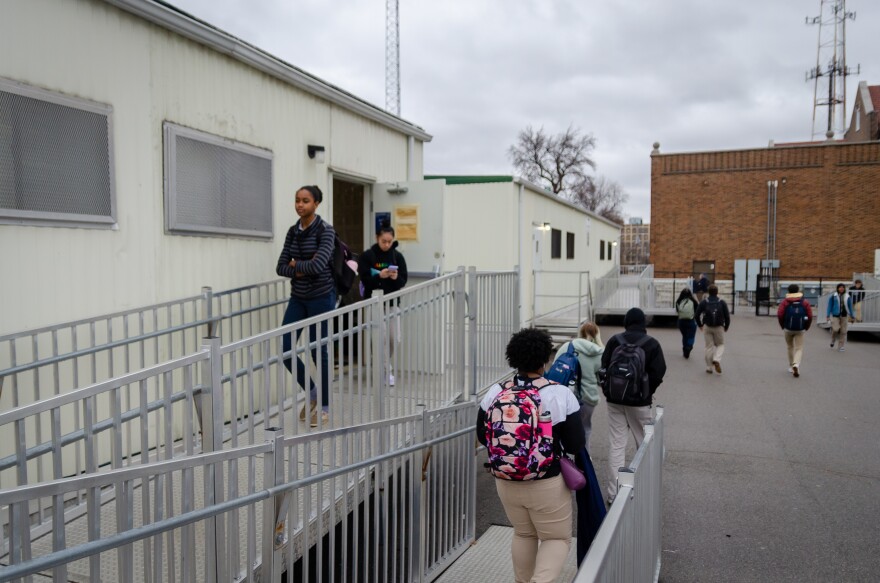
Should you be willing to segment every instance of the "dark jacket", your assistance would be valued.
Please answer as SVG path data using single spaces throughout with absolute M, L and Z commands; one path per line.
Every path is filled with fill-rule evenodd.
M 726 302 L 717 296 L 710 296 L 702 300 L 699 305 L 695 316 L 698 326 L 702 327 L 709 324 L 704 324 L 704 317 L 710 301 L 715 302 L 715 301 L 720 302 L 723 321 L 723 327 L 724 331 L 727 331 L 730 325 L 730 314 Z
M 375 244 L 361 254 L 358 260 L 358 272 L 364 289 L 363 298 L 370 298 L 374 289 L 380 289 L 386 294 L 400 290 L 407 284 L 408 274 L 405 258 L 396 250 L 398 242 L 394 241 L 391 247 L 387 252 L 383 252 L 379 246 Z M 399 268 L 397 280 L 389 278 L 383 279 L 379 277 L 379 272 L 390 265 L 395 265 Z
M 700 292 L 704 293 L 708 292 L 709 282 L 708 277 L 704 277 L 694 280 L 693 285 L 693 292 L 698 293 Z
M 311 299 L 331 293 L 335 288 L 330 262 L 335 244 L 335 232 L 332 226 L 323 221 L 320 216 L 316 216 L 313 222 L 304 230 L 300 230 L 300 221 L 289 228 L 277 263 L 276 272 L 279 276 L 291 278 L 291 296 L 300 299 Z M 295 267 L 291 268 L 288 264 L 292 258 L 296 260 Z
M 645 354 L 645 370 L 648 376 L 651 397 L 640 403 L 631 406 L 648 406 L 652 404 L 652 396 L 662 382 L 667 368 L 661 345 L 655 338 L 647 335 L 645 317 L 641 310 L 635 308 L 628 312 L 624 323 L 626 328 L 622 335 L 627 342 L 634 343 L 646 336 L 650 338 L 643 347 Z M 615 348 L 620 345 L 617 334 L 606 343 L 602 358 L 602 369 L 608 369 Z

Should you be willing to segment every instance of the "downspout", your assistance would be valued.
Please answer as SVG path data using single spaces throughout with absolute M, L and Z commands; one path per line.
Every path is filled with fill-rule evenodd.
M 414 136 L 408 136 L 407 149 L 407 180 L 412 181 L 416 180 L 415 175 L 415 161 L 414 157 L 415 147 L 415 141 Z
M 522 300 L 524 296 L 523 259 L 523 192 L 524 188 L 523 184 L 519 181 L 518 198 L 518 263 L 517 267 L 518 275 L 519 297 L 518 308 L 520 323 L 524 321 L 522 310 Z

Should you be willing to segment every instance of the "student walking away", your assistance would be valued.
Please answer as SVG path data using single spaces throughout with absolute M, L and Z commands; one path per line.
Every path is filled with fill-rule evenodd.
M 839 351 L 844 352 L 846 343 L 848 323 L 854 313 L 852 299 L 843 283 L 839 283 L 836 287 L 836 292 L 829 297 L 826 313 L 826 318 L 830 322 L 832 331 L 830 347 L 834 348 L 836 342 L 839 340 Z
M 295 210 L 300 219 L 288 230 L 277 264 L 276 272 L 279 276 L 291 278 L 291 296 L 283 318 L 284 325 L 332 311 L 336 303 L 336 292 L 331 263 L 335 242 L 335 232 L 332 226 L 325 222 L 316 212 L 324 196 L 318 186 L 303 186 L 295 193 Z M 308 415 L 312 427 L 329 423 L 329 380 L 330 373 L 327 343 L 327 322 L 320 323 L 320 335 L 316 325 L 309 326 L 308 341 L 320 343 L 320 360 L 317 348 L 311 350 L 312 361 L 319 365 L 318 373 L 321 389 L 319 401 L 315 383 L 312 378 L 306 379 L 306 368 L 300 357 L 296 356 L 297 382 L 304 390 L 308 381 L 309 388 L 309 404 L 303 406 L 299 416 L 303 422 Z M 286 355 L 292 348 L 291 334 L 285 334 L 282 341 L 283 350 Z M 286 356 L 283 361 L 287 369 L 292 371 L 292 356 Z M 302 330 L 298 330 L 296 334 L 298 340 Z
M 797 284 L 790 284 L 788 288 L 788 292 L 779 306 L 777 313 L 778 322 L 784 333 L 788 353 L 789 371 L 795 377 L 799 377 L 803 354 L 804 334 L 810 327 L 813 319 L 813 315 L 810 303 L 805 299 Z
M 865 293 L 862 280 L 856 279 L 853 286 L 849 287 L 850 297 L 851 295 L 854 310 L 853 313 L 853 318 L 855 322 L 862 322 L 862 300 L 864 299 Z
M 678 324 L 682 337 L 682 346 L 684 359 L 688 359 L 695 343 L 695 339 L 697 328 L 697 324 L 695 318 L 697 306 L 697 302 L 691 290 L 683 287 L 676 301 L 675 307 L 678 318 Z
M 718 297 L 718 287 L 713 284 L 708 287 L 709 296 L 699 303 L 696 315 L 697 324 L 705 339 L 705 352 L 706 372 L 710 374 L 714 371 L 721 375 L 721 360 L 724 349 L 724 336 L 730 325 L 730 317 L 728 307 L 725 301 Z
M 554 363 L 544 376 L 551 380 L 570 387 L 580 405 L 580 415 L 584 428 L 585 440 L 588 450 L 591 431 L 591 418 L 596 405 L 598 404 L 600 392 L 597 374 L 601 366 L 601 359 L 604 349 L 599 327 L 594 322 L 586 322 L 581 325 L 578 338 L 565 343 L 558 349 Z
M 632 433 L 637 449 L 644 438 L 644 427 L 652 418 L 651 406 L 654 393 L 662 382 L 666 371 L 666 364 L 662 349 L 658 341 L 646 333 L 646 316 L 640 308 L 631 308 L 625 316 L 624 323 L 625 331 L 609 339 L 602 356 L 602 388 L 607 401 L 609 441 L 609 480 L 607 484 L 607 501 L 610 506 L 617 492 L 617 470 L 624 465 L 628 434 Z
M 698 278 L 694 281 L 693 285 L 694 291 L 695 296 L 698 303 L 702 302 L 708 290 L 710 284 L 708 279 L 705 273 L 700 273 Z
M 519 583 L 548 583 L 556 581 L 562 569 L 571 545 L 572 529 L 572 497 L 560 473 L 560 457 L 563 449 L 571 454 L 584 449 L 584 434 L 576 398 L 568 388 L 542 378 L 544 368 L 552 352 L 552 340 L 547 332 L 530 328 L 521 330 L 512 336 L 506 348 L 506 360 L 517 372 L 513 380 L 491 386 L 480 404 L 476 421 L 477 439 L 488 448 L 488 470 L 494 475 L 497 492 L 514 531 L 511 549 L 515 579 Z
M 405 258 L 397 249 L 398 245 L 393 227 L 387 222 L 383 222 L 376 235 L 376 243 L 362 253 L 359 259 L 359 267 L 358 271 L 361 276 L 361 295 L 365 298 L 370 298 L 374 290 L 379 289 L 388 294 L 402 289 L 407 284 L 408 274 Z M 386 363 L 386 372 L 390 386 L 395 386 L 395 380 L 393 367 L 395 345 L 401 342 L 399 299 L 388 309 L 388 359 Z

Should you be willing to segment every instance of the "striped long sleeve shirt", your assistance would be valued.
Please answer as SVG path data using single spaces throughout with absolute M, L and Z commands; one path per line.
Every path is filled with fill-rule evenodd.
M 299 221 L 289 229 L 277 264 L 276 272 L 279 276 L 291 278 L 291 296 L 300 299 L 311 299 L 325 295 L 335 288 L 330 264 L 335 242 L 335 232 L 332 226 L 325 222 L 320 216 L 317 216 L 310 226 L 303 230 Z M 295 259 L 295 267 L 289 267 L 290 259 Z

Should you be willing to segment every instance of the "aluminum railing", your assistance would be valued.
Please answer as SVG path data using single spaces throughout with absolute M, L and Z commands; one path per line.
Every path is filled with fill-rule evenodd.
M 202 337 L 220 335 L 226 343 L 280 325 L 287 297 L 288 280 L 274 280 L 267 282 L 214 293 L 210 287 L 204 287 L 201 294 L 167 302 L 0 336 L 0 401 L 8 408 L 35 402 L 70 390 L 193 353 L 200 349 Z
M 41 574 L 58 581 L 224 581 L 259 580 L 280 582 L 285 571 L 289 580 L 376 581 L 430 581 L 467 548 L 474 538 L 475 477 L 473 423 L 474 405 L 471 401 L 442 409 L 320 432 L 289 437 L 277 429 L 267 430 L 262 443 L 39 484 L 0 492 L 0 508 L 14 517 L 7 566 L 0 567 L 0 583 Z M 45 499 L 56 509 L 52 519 L 63 521 L 63 500 L 81 497 L 88 499 L 88 531 L 66 532 L 64 527 L 53 529 L 51 539 L 33 544 L 23 523 L 31 501 Z M 110 513 L 98 502 L 102 492 L 113 491 L 116 522 L 101 521 Z
M 665 455 L 663 408 L 658 406 L 653 423 L 646 426 L 644 439 L 629 466 L 618 471 L 618 492 L 575 578 L 574 583 L 612 582 L 619 583 L 645 583 L 658 581 L 661 566 L 662 468 Z
M 413 413 L 420 404 L 436 407 L 470 397 L 477 383 L 490 383 L 510 372 L 503 360 L 503 346 L 516 327 L 516 303 L 502 298 L 515 298 L 518 285 L 515 273 L 478 274 L 471 269 L 471 294 L 466 306 L 464 269 L 387 296 L 374 298 L 319 316 L 226 344 L 214 337 L 190 355 L 0 413 L 0 488 L 24 487 L 64 477 L 106 471 L 156 460 L 260 443 L 268 429 L 280 428 L 292 436 L 310 429 L 297 418 L 298 403 L 305 395 L 283 365 L 282 336 L 303 332 L 294 354 L 304 358 L 306 370 L 320 387 L 321 371 L 308 357 L 310 348 L 327 345 L 331 363 L 329 424 L 319 418 L 319 429 L 345 426 Z M 33 503 L 28 510 L 34 539 L 51 531 L 53 507 Z M 65 499 L 65 516 L 72 519 L 87 513 L 86 498 Z M 391 356 L 386 334 L 391 326 L 399 326 L 406 341 Z M 327 321 L 328 336 L 316 339 L 311 328 Z M 391 364 L 398 379 L 395 387 L 388 386 L 387 365 Z M 0 523 L 8 527 L 11 518 L 0 511 Z M 112 489 L 101 496 L 106 503 L 113 497 Z M 464 361 L 467 342 L 470 362 Z M 503 299 L 492 302 L 491 293 Z
M 468 367 L 471 374 L 470 387 L 475 388 L 488 387 L 509 374 L 510 368 L 505 357 L 506 346 L 512 334 L 520 329 L 519 313 L 519 280 L 517 271 L 505 272 L 477 272 L 472 268 L 468 273 Z
M 851 329 L 856 330 L 867 328 L 874 330 L 880 325 L 880 291 L 874 290 L 865 290 L 860 304 L 856 309 L 856 313 L 851 316 L 859 316 L 858 320 L 850 325 Z M 823 327 L 827 325 L 826 317 L 829 299 L 833 293 L 828 293 L 819 297 L 818 305 L 814 307 L 814 319 L 817 324 Z
M 192 355 L 14 409 L 0 413 L 0 434 L 4 443 L 12 445 L 13 452 L 0 460 L 0 478 L 4 488 L 23 488 L 69 476 L 88 474 L 192 454 L 201 450 L 201 412 L 203 397 L 196 379 L 211 353 L 203 350 Z M 32 537 L 37 538 L 51 532 L 58 519 L 73 520 L 88 512 L 88 498 L 82 496 L 44 505 L 44 499 L 34 499 L 15 525 L 15 517 L 0 513 L 0 523 L 9 524 L 9 531 L 28 525 Z M 4 532 L 4 548 L 11 533 Z
M 593 317 L 591 311 L 592 303 L 590 299 L 590 271 L 534 270 L 533 275 L 533 301 L 532 312 L 536 323 L 543 319 L 554 319 L 569 320 L 575 328 L 586 319 Z M 545 292 L 540 290 L 550 290 Z

